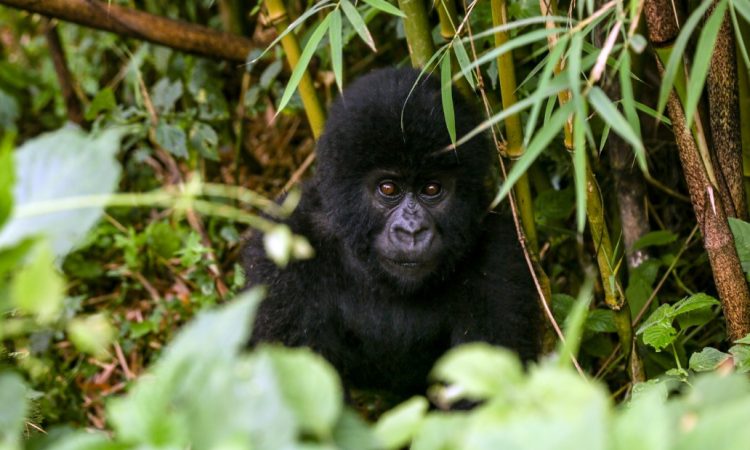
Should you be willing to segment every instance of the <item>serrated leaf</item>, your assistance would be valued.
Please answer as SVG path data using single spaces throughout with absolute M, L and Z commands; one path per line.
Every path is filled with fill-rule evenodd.
M 698 293 L 677 302 L 672 306 L 675 316 L 693 311 L 704 309 L 708 309 L 714 306 L 720 305 L 720 302 L 713 297 L 703 293 Z
M 318 26 L 311 35 L 294 69 L 285 89 L 279 104 L 278 111 L 282 111 L 288 103 L 306 71 L 310 61 L 316 50 L 318 45 L 328 30 L 331 17 L 330 13 Z
M 441 98 L 445 123 L 452 143 L 455 147 L 456 139 L 456 134 L 454 110 L 452 95 L 452 83 L 451 62 L 449 54 L 446 52 L 441 63 Z
M 329 37 L 331 56 L 331 62 L 334 76 L 339 92 L 341 92 L 343 88 L 343 59 L 342 36 L 342 24 L 341 11 L 337 9 L 330 14 L 331 16 L 329 31 Z
M 653 347 L 657 352 L 660 351 L 673 343 L 677 335 L 677 330 L 670 325 L 667 325 L 663 323 L 657 323 L 648 327 L 643 331 L 642 335 L 644 343 Z
M 377 9 L 389 14 L 400 17 L 405 19 L 407 16 L 399 9 L 393 5 L 384 0 L 364 0 L 364 2 Z
M 160 121 L 155 130 L 155 137 L 157 144 L 175 156 L 186 159 L 188 156 L 186 135 L 183 129 L 175 125 L 169 124 L 163 121 Z
M 693 118 L 697 110 L 697 106 L 702 93 L 709 66 L 711 62 L 713 51 L 719 31 L 724 18 L 727 5 L 727 0 L 722 0 L 717 3 L 713 12 L 709 18 L 705 23 L 701 31 L 694 56 L 688 82 L 686 103 L 684 107 L 687 127 L 691 127 Z
M 669 244 L 675 242 L 678 236 L 678 235 L 668 230 L 658 230 L 647 233 L 637 240 L 633 245 L 633 251 L 653 246 L 660 246 Z
M 729 358 L 731 357 L 731 355 L 720 351 L 711 347 L 706 347 L 700 352 L 693 353 L 689 360 L 689 368 L 697 372 L 702 372 L 715 370 L 720 365 Z
M 341 0 L 340 5 L 349 22 L 360 37 L 371 49 L 373 52 L 377 51 L 374 41 L 364 21 L 354 5 L 348 0 Z
M 69 209 L 58 210 L 54 208 L 60 200 L 72 197 L 111 194 L 118 184 L 121 169 L 115 157 L 118 151 L 122 130 L 110 130 L 90 135 L 74 127 L 65 127 L 54 132 L 44 134 L 28 141 L 14 152 L 17 182 L 14 187 L 15 208 L 10 220 L 0 232 L 0 248 L 9 247 L 35 235 L 44 235 L 48 237 L 54 253 L 59 259 L 80 243 L 90 228 L 97 222 L 103 211 L 102 207 L 82 208 L 72 205 Z
M 429 404 L 425 398 L 420 396 L 415 396 L 383 414 L 378 421 L 374 430 L 376 436 L 385 448 L 390 449 L 397 449 L 402 448 L 409 443 L 424 419 L 428 409 Z
M 645 155 L 645 149 L 641 140 L 634 130 L 631 128 L 630 124 L 617 109 L 602 90 L 598 87 L 594 86 L 589 93 L 589 101 L 600 117 L 621 137 L 632 146 L 635 152 L 637 160 L 642 171 L 647 172 L 648 170 Z

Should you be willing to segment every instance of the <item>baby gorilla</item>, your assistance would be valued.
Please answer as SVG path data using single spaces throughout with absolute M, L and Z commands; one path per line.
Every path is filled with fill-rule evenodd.
M 268 285 L 268 295 L 261 305 L 254 325 L 253 342 L 274 341 L 290 346 L 306 346 L 321 354 L 337 368 L 348 387 L 385 390 L 401 396 L 425 391 L 428 373 L 436 359 L 452 346 L 471 341 L 483 341 L 512 348 L 525 360 L 537 355 L 539 312 L 532 281 L 511 220 L 506 216 L 487 210 L 497 189 L 497 156 L 486 136 L 478 136 L 454 150 L 446 149 L 451 142 L 444 120 L 439 82 L 412 69 L 383 69 L 358 79 L 333 103 L 325 130 L 317 146 L 317 172 L 304 186 L 302 201 L 287 223 L 295 233 L 306 236 L 317 253 L 313 259 L 295 262 L 282 270 L 265 257 L 260 236 L 253 237 L 244 252 L 244 266 L 250 285 Z M 457 136 L 465 135 L 481 121 L 463 97 L 453 92 Z

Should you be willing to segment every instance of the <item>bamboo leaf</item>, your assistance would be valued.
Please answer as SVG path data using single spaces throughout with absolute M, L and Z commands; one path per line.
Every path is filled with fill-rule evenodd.
M 705 24 L 701 32 L 693 59 L 693 63 L 689 77 L 685 110 L 687 127 L 690 128 L 702 92 L 719 30 L 725 14 L 727 4 L 727 0 L 722 0 L 717 5 L 714 11 Z
M 343 57 L 342 34 L 342 24 L 341 11 L 337 9 L 330 14 L 331 18 L 330 20 L 329 35 L 332 68 L 333 70 L 335 79 L 339 92 L 341 92 L 343 88 Z
M 587 162 L 586 153 L 585 130 L 587 126 L 585 108 L 585 103 L 582 110 L 578 110 L 575 115 L 574 121 L 573 132 L 574 147 L 573 162 L 576 202 L 576 217 L 577 229 L 579 233 L 583 232 L 586 221 L 587 201 L 586 178 Z
M 456 135 L 454 109 L 452 94 L 452 79 L 450 54 L 446 53 L 441 63 L 441 96 L 445 123 L 453 145 L 455 146 L 456 142 Z
M 539 24 L 546 24 L 550 22 L 558 22 L 567 25 L 574 25 L 578 22 L 568 17 L 560 16 L 535 16 L 530 18 L 521 19 L 494 27 L 478 33 L 473 34 L 469 37 L 463 38 L 463 42 L 467 43 L 472 40 L 477 41 L 483 38 L 493 36 L 498 33 L 505 32 L 518 28 Z
M 746 67 L 750 67 L 750 56 L 748 55 L 748 51 L 745 44 L 744 39 L 740 38 L 736 38 L 735 41 L 737 44 L 739 52 L 743 59 Z M 742 36 L 742 32 L 738 21 L 736 16 L 735 9 L 735 4 L 737 0 L 734 0 L 730 5 L 730 13 L 733 25 L 735 36 Z M 750 9 L 750 0 L 747 5 L 744 6 Z M 747 12 L 750 14 L 750 11 Z
M 492 204 L 492 208 L 505 198 L 523 173 L 525 173 L 534 161 L 558 134 L 562 129 L 574 109 L 573 103 L 570 102 L 560 107 L 552 116 L 546 126 L 540 129 L 534 136 L 522 157 L 518 159 L 508 174 L 506 179 Z
M 277 114 L 285 108 L 301 80 L 304 73 L 322 38 L 328 29 L 332 15 L 328 14 L 325 18 L 314 31 L 310 37 L 305 47 L 285 89 L 279 105 Z
M 364 2 L 373 7 L 377 9 L 386 13 L 400 17 L 405 19 L 406 16 L 400 9 L 384 0 L 364 0 Z
M 750 23 L 750 0 L 732 0 L 732 9 L 741 15 L 742 15 L 745 20 Z
M 626 117 L 631 127 L 640 140 L 641 135 L 640 126 L 640 121 L 637 113 L 635 97 L 633 91 L 631 75 L 631 58 L 629 50 L 622 53 L 622 60 L 619 72 L 619 76 L 623 109 Z
M 260 55 L 248 62 L 249 65 L 253 65 L 260 59 L 289 33 L 293 31 L 298 26 L 310 17 L 324 8 L 334 6 L 330 4 L 332 0 L 323 0 L 306 11 L 299 17 L 295 20 L 281 33 L 266 47 Z
M 454 51 L 457 61 L 462 73 L 464 73 L 464 68 L 470 67 L 471 61 L 465 48 L 462 41 L 459 38 L 453 41 L 452 47 Z M 475 84 L 474 75 L 470 68 L 466 72 L 465 78 L 470 85 L 472 89 L 475 89 Z
M 685 23 L 680 32 L 670 52 L 670 56 L 665 68 L 660 90 L 657 109 L 659 116 L 663 113 L 670 93 L 672 90 L 677 72 L 683 65 L 683 61 L 682 57 L 689 40 L 694 30 L 711 4 L 711 0 L 703 0 L 702 4 L 698 6 Z
M 648 172 L 645 154 L 645 149 L 638 135 L 634 132 L 629 123 L 622 115 L 606 95 L 600 88 L 595 86 L 589 93 L 589 101 L 602 119 L 620 136 L 632 146 L 635 152 L 636 158 L 642 171 Z
M 364 21 L 354 5 L 348 0 L 341 0 L 340 4 L 349 22 L 363 41 L 375 52 L 377 51 L 374 41 Z
M 568 39 L 562 37 L 548 55 L 547 61 L 538 83 L 537 91 L 542 91 L 547 89 L 554 70 L 563 53 L 567 47 Z M 543 98 L 539 98 L 537 102 L 533 106 L 526 123 L 526 128 L 524 134 L 524 147 L 527 147 L 536 126 L 537 119 L 541 109 Z

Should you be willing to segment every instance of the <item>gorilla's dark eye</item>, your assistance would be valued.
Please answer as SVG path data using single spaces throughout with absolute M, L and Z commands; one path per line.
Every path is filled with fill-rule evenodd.
M 385 181 L 380 183 L 378 187 L 380 193 L 383 195 L 388 197 L 398 195 L 399 191 L 398 186 L 394 183 L 389 181 Z
M 442 188 L 440 184 L 433 182 L 432 182 L 425 185 L 422 190 L 422 194 L 426 196 L 432 197 L 436 196 L 441 193 Z

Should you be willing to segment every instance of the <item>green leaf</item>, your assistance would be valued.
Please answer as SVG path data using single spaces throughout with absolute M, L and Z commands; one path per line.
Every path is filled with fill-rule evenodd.
M 452 80 L 450 55 L 446 53 L 441 62 L 441 98 L 445 123 L 452 143 L 455 147 L 456 141 L 456 135 L 454 109 L 452 94 Z
M 15 134 L 7 130 L 0 145 L 0 230 L 10 216 L 13 206 L 13 190 L 16 180 L 14 162 L 14 157 L 12 151 L 12 144 Z
M 461 72 L 465 74 L 464 77 L 467 81 L 473 90 L 475 87 L 474 72 L 470 70 L 463 70 L 471 65 L 471 61 L 465 48 L 463 42 L 459 39 L 454 39 L 452 46 L 457 61 Z
M 113 90 L 107 87 L 97 93 L 88 106 L 84 114 L 85 120 L 90 121 L 95 119 L 99 113 L 113 110 L 117 108 L 117 105 Z
M 520 383 L 523 375 L 522 367 L 513 353 L 506 349 L 495 347 L 485 343 L 471 343 L 462 345 L 446 353 L 435 365 L 430 375 L 431 379 L 446 382 L 455 386 L 458 391 L 457 397 L 477 400 L 488 398 L 513 388 L 515 384 Z
M 669 58 L 662 78 L 658 101 L 657 111 L 660 116 L 665 108 L 669 95 L 673 88 L 677 71 L 683 67 L 683 55 L 686 47 L 695 27 L 699 24 L 703 16 L 712 3 L 712 0 L 703 0 L 703 2 L 696 8 L 682 27 L 676 40 L 669 53 Z
M 588 313 L 589 305 L 593 297 L 593 280 L 589 277 L 584 282 L 580 289 L 578 296 L 570 312 L 566 318 L 564 331 L 565 341 L 558 344 L 558 351 L 561 356 L 558 364 L 562 367 L 566 367 L 572 364 L 570 359 L 577 356 L 581 341 L 584 326 Z
M 634 251 L 653 246 L 661 246 L 670 244 L 676 241 L 678 235 L 668 230 L 656 230 L 648 233 L 644 235 L 635 242 L 632 249 Z
M 19 270 L 12 281 L 11 292 L 13 304 L 23 312 L 35 315 L 41 323 L 50 323 L 56 319 L 62 307 L 62 303 L 65 288 L 64 281 L 55 268 L 53 256 L 46 243 L 38 244 L 27 265 Z
M 640 143 L 641 139 L 640 120 L 637 113 L 635 95 L 633 91 L 632 80 L 631 57 L 628 51 L 622 52 L 622 59 L 620 67 L 618 71 L 621 90 L 621 101 L 625 115 L 631 128 L 638 138 Z
M 340 4 L 343 11 L 351 25 L 363 41 L 371 48 L 373 52 L 377 51 L 374 41 L 364 21 L 354 5 L 348 0 L 341 0 Z
M 424 419 L 428 409 L 429 404 L 425 398 L 420 396 L 415 396 L 383 414 L 380 418 L 375 426 L 375 435 L 386 449 L 398 449 L 407 446 L 419 428 Z
M 733 357 L 736 371 L 740 373 L 745 373 L 750 372 L 750 345 L 740 344 L 732 346 L 729 350 L 729 352 Z
M 169 112 L 173 110 L 177 101 L 182 97 L 183 91 L 183 84 L 179 79 L 171 83 L 168 77 L 163 77 L 152 87 L 152 101 L 155 108 L 161 112 Z
M 186 159 L 188 158 L 187 143 L 187 139 L 184 131 L 181 127 L 160 121 L 157 126 L 155 132 L 155 137 L 157 144 L 175 156 Z
M 282 111 L 287 105 L 304 74 L 310 61 L 316 50 L 319 43 L 328 29 L 332 15 L 329 14 L 318 26 L 311 35 L 294 69 L 285 89 L 279 104 L 278 111 Z
M 343 88 L 343 59 L 342 36 L 342 24 L 341 11 L 337 8 L 330 14 L 331 16 L 329 31 L 329 37 L 331 56 L 331 61 L 335 79 L 339 92 L 341 92 Z
M 573 102 L 569 102 L 558 109 L 552 116 L 548 124 L 537 132 L 521 158 L 514 164 L 493 203 L 494 206 L 507 196 L 515 183 L 520 177 L 531 165 L 536 159 L 549 145 L 553 138 L 557 136 L 573 111 L 574 107 Z
M 301 428 L 305 431 L 311 433 L 320 438 L 326 438 L 330 436 L 341 412 L 343 393 L 337 373 L 323 358 L 309 351 L 279 347 L 266 349 L 274 368 L 282 395 L 296 417 Z
M 749 334 L 744 337 L 740 339 L 734 341 L 735 344 L 746 344 L 750 345 L 750 334 Z
M 569 39 L 563 37 L 557 41 L 554 47 L 549 53 L 546 59 L 545 65 L 539 80 L 536 92 L 542 92 L 547 90 L 551 82 L 552 76 L 559 61 L 567 47 Z M 530 140 L 535 133 L 534 133 L 541 108 L 543 102 L 547 97 L 538 96 L 535 100 L 532 109 L 529 114 L 524 132 L 524 148 L 528 147 Z
M 70 338 L 74 345 L 81 351 L 92 355 L 100 359 L 105 358 L 108 354 L 107 350 L 116 336 L 116 331 L 109 322 L 104 314 L 100 313 L 83 317 L 75 317 L 68 325 L 67 331 Z
M 697 372 L 702 372 L 715 370 L 717 368 L 726 360 L 731 357 L 731 355 L 720 351 L 711 347 L 706 347 L 700 352 L 693 353 L 689 360 L 689 368 Z
M 693 117 L 697 110 L 697 106 L 702 93 L 709 66 L 711 62 L 713 51 L 720 28 L 724 18 L 727 5 L 727 0 L 721 0 L 716 5 L 714 11 L 704 25 L 700 35 L 694 56 L 688 82 L 687 95 L 685 107 L 686 123 L 688 128 L 691 128 Z
M 114 129 L 90 135 L 74 127 L 65 127 L 57 131 L 44 134 L 28 141 L 14 152 L 16 174 L 17 180 L 14 191 L 15 208 L 11 219 L 0 232 L 0 248 L 12 246 L 32 236 L 42 234 L 48 237 L 54 253 L 57 257 L 63 256 L 81 242 L 90 228 L 97 222 L 103 211 L 101 207 L 85 208 L 75 205 L 66 210 L 55 209 L 61 200 L 71 197 L 93 195 L 104 195 L 114 192 L 118 184 L 121 169 L 115 157 L 120 147 L 119 142 L 123 131 Z
M 195 122 L 191 128 L 190 133 L 190 145 L 197 150 L 202 157 L 214 161 L 218 161 L 219 158 L 217 150 L 218 140 L 218 136 L 215 130 L 208 124 L 201 122 Z
M 583 111 L 576 111 L 574 118 L 573 133 L 574 148 L 573 161 L 576 207 L 576 219 L 578 233 L 582 233 L 585 227 L 586 222 L 587 202 L 587 158 L 585 136 L 586 121 L 585 104 L 579 103 Z
M 750 273 L 750 223 L 743 221 L 740 219 L 729 217 L 728 220 L 734 239 L 736 249 L 744 272 L 746 273 Z
M 11 372 L 1 372 L 0 377 L 0 416 L 0 448 L 7 449 L 22 448 L 20 446 L 23 429 L 24 420 L 27 413 L 27 389 L 21 377 Z
M 594 309 L 589 311 L 585 323 L 585 329 L 590 331 L 604 333 L 611 333 L 617 331 L 615 319 L 614 311 L 606 309 Z
M 384 0 L 364 0 L 364 2 L 373 7 L 386 13 L 400 17 L 406 19 L 407 16 L 399 9 L 391 4 Z
M 698 293 L 679 301 L 672 305 L 674 316 L 676 316 L 693 311 L 705 309 L 709 309 L 715 306 L 719 306 L 720 302 L 713 297 L 703 293 Z
M 643 339 L 644 343 L 653 347 L 658 352 L 665 348 L 673 343 L 677 335 L 676 329 L 670 325 L 667 325 L 662 323 L 658 323 L 646 328 L 643 332 Z
M 646 172 L 648 171 L 644 148 L 640 138 L 633 129 L 630 124 L 617 109 L 602 90 L 595 85 L 589 92 L 589 101 L 598 114 L 604 121 L 610 125 L 613 130 L 634 148 L 637 160 L 642 171 Z

